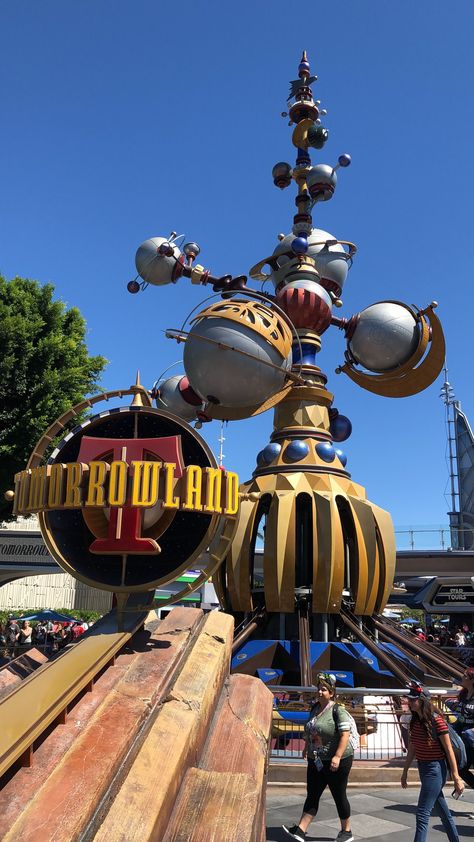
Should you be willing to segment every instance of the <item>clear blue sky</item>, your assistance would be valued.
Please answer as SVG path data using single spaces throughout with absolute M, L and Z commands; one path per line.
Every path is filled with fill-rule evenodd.
M 353 165 L 341 173 L 335 199 L 317 208 L 315 224 L 360 247 L 345 289 L 343 315 L 347 316 L 380 299 L 399 299 L 423 307 L 436 298 L 446 334 L 450 380 L 464 409 L 474 422 L 471 364 L 472 348 L 473 51 L 474 5 L 471 0 L 420 0 L 289 3 L 280 2 L 183 2 L 176 4 L 147 0 L 18 1 L 0 4 L 0 76 L 2 89 L 0 271 L 7 277 L 18 275 L 54 283 L 57 296 L 80 308 L 87 320 L 89 349 L 111 360 L 103 378 L 104 389 L 131 385 L 138 367 L 148 387 L 181 354 L 178 346 L 163 337 L 166 327 L 178 327 L 206 292 L 185 282 L 131 297 L 124 286 L 134 275 L 134 252 L 143 239 L 176 230 L 201 244 L 200 262 L 217 274 L 241 274 L 274 249 L 277 232 L 289 232 L 294 211 L 292 188 L 281 193 L 272 184 L 271 169 L 277 160 L 293 160 L 290 129 L 280 115 L 304 47 L 319 78 L 313 92 L 328 110 L 329 143 L 314 159 L 334 164 L 340 152 L 351 152 Z M 391 511 L 396 525 L 444 523 L 447 509 L 444 408 L 438 397 L 442 378 L 420 396 L 394 401 L 366 393 L 333 370 L 342 361 L 345 344 L 341 333 L 333 328 L 324 337 L 320 365 L 329 375 L 336 406 L 353 420 L 354 435 L 344 444 L 352 477 L 367 488 L 368 498 Z M 273 425 L 271 411 L 257 419 L 228 425 L 225 463 L 246 479 L 254 469 L 256 453 L 266 444 Z M 205 429 L 206 438 L 216 450 L 219 427 L 216 421 Z

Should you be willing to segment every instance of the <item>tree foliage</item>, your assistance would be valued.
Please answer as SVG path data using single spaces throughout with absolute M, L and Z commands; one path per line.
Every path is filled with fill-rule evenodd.
M 0 521 L 11 518 L 12 505 L 4 500 L 4 492 L 12 488 L 15 473 L 23 469 L 36 442 L 54 420 L 71 406 L 98 389 L 100 375 L 107 362 L 102 356 L 89 356 L 85 341 L 86 323 L 80 311 L 74 307 L 68 309 L 63 301 L 53 300 L 54 288 L 52 284 L 40 285 L 37 281 L 19 278 L 8 281 L 0 275 Z

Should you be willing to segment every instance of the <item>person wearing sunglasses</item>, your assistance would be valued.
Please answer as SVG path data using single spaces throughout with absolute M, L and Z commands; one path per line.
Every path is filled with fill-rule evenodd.
M 407 696 L 411 717 L 409 728 L 409 744 L 401 780 L 401 786 L 406 789 L 408 770 L 414 758 L 417 758 L 421 786 L 416 815 L 416 830 L 414 842 L 424 842 L 428 839 L 429 819 L 434 808 L 439 817 L 450 842 L 459 842 L 459 836 L 452 816 L 443 793 L 443 787 L 446 781 L 448 763 L 451 772 L 456 796 L 462 795 L 464 784 L 459 774 L 446 722 L 440 712 L 432 704 L 429 691 L 413 682 L 409 688 Z
M 302 756 L 307 758 L 307 795 L 299 822 L 291 827 L 282 826 L 287 835 L 298 842 L 305 842 L 307 829 L 317 814 L 321 795 L 328 786 L 334 799 L 341 824 L 341 830 L 336 838 L 338 842 L 351 842 L 354 838 L 350 828 L 350 806 L 346 793 L 347 783 L 353 760 L 353 749 L 350 742 L 350 721 L 344 709 L 336 703 L 336 680 L 334 675 L 327 673 L 319 673 L 317 681 L 317 697 L 311 708 L 308 721 L 305 726 L 305 746 Z

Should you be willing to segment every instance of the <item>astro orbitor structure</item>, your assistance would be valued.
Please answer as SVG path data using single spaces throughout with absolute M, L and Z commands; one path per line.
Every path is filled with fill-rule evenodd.
M 288 110 L 296 163 L 279 162 L 272 168 L 274 183 L 280 190 L 296 184 L 296 210 L 290 232 L 279 235 L 277 247 L 247 272 L 255 282 L 272 281 L 272 295 L 250 288 L 247 275 L 216 277 L 195 261 L 200 250 L 196 243 L 183 243 L 175 234 L 145 240 L 136 253 L 137 278 L 127 285 L 130 292 L 185 280 L 211 287 L 217 298 L 198 314 L 191 317 L 188 330 L 169 330 L 166 335 L 184 344 L 184 373 L 157 384 L 156 402 L 186 420 L 240 420 L 274 407 L 274 431 L 258 456 L 252 479 L 240 487 L 240 512 L 231 550 L 214 580 L 222 606 L 240 616 L 264 608 L 274 637 L 288 636 L 290 617 L 305 609 L 307 617 L 340 613 L 345 604 L 358 616 L 382 612 L 392 588 L 396 545 L 390 515 L 368 500 L 363 487 L 351 479 L 341 445 L 351 434 L 351 422 L 333 406 L 333 396 L 326 387 L 327 378 L 316 362 L 324 333 L 330 328 L 339 330 L 345 339 L 344 360 L 337 372 L 347 374 L 358 386 L 385 397 L 403 397 L 415 394 L 432 383 L 442 368 L 446 348 L 434 301 L 423 309 L 396 301 L 378 301 L 346 319 L 337 314 L 342 306 L 343 290 L 357 250 L 354 244 L 313 225 L 313 214 L 335 195 L 339 175 L 352 162 L 349 154 L 341 154 L 336 163 L 312 163 L 311 154 L 321 154 L 329 134 L 320 121 L 326 113 L 311 92 L 317 77 L 311 75 L 307 55 L 303 53 L 296 80 L 291 82 Z M 254 553 L 257 540 L 263 543 L 263 555 Z

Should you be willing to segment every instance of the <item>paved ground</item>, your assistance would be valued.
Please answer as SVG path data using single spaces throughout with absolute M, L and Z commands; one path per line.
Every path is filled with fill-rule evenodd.
M 352 828 L 355 840 L 372 840 L 376 842 L 413 842 L 415 830 L 415 813 L 419 790 L 416 786 L 403 790 L 399 788 L 379 788 L 368 784 L 367 791 L 359 788 L 349 788 L 348 795 L 352 811 Z M 267 792 L 267 842 L 288 842 L 289 838 L 281 829 L 282 824 L 291 825 L 299 819 L 306 791 L 301 788 L 277 787 L 269 785 Z M 310 827 L 307 838 L 313 842 L 333 842 L 340 828 L 336 810 L 330 794 L 325 793 L 322 797 L 318 816 Z M 444 790 L 449 805 L 455 819 L 461 840 L 474 839 L 474 820 L 468 819 L 468 814 L 474 811 L 474 791 L 468 790 L 459 802 L 447 796 L 452 790 L 452 785 Z M 446 842 L 447 838 L 438 817 L 432 817 L 430 824 L 429 842 Z

